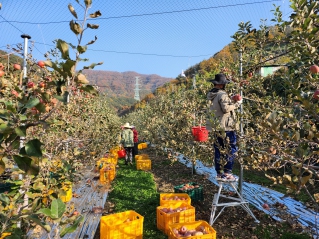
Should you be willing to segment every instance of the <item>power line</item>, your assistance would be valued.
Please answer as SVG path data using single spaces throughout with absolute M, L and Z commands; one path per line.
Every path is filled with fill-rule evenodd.
M 281 2 L 281 0 L 270 0 L 266 1 L 250 2 L 244 3 L 240 3 L 217 6 L 207 7 L 188 9 L 169 11 L 160 12 L 146 13 L 140 14 L 124 15 L 120 16 L 102 17 L 91 19 L 87 19 L 90 20 L 105 20 L 123 18 L 141 17 L 146 16 L 161 15 L 168 14 L 181 13 L 186 12 L 199 11 L 213 9 L 224 8 L 240 6 L 250 5 L 266 3 L 273 2 Z M 70 22 L 69 20 L 45 22 L 34 22 L 14 21 L 8 21 L 4 19 L 4 20 L 9 23 L 13 23 L 34 24 L 53 24 L 66 23 Z M 2 23 L 1 20 L 0 23 Z
M 91 51 L 106 52 L 113 53 L 126 54 L 143 55 L 155 56 L 166 57 L 178 57 L 182 58 L 195 57 L 212 56 L 214 54 L 209 54 L 193 56 L 179 55 L 168 55 L 162 54 L 150 53 L 146 53 L 130 52 L 124 52 L 105 50 L 100 50 L 88 49 L 89 52 L 89 50 Z
M 11 23 L 13 21 L 9 21 L 5 19 L 1 14 L 0 16 L 1 18 L 5 20 L 5 22 L 9 23 L 9 24 L 22 33 L 25 33 L 23 32 L 18 28 Z

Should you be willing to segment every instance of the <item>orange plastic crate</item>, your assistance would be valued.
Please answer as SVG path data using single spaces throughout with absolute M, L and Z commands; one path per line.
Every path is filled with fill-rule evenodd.
M 190 236 L 186 238 L 195 239 L 216 239 L 216 231 L 205 221 L 200 220 L 198 221 L 190 222 L 171 224 L 169 226 L 169 230 L 168 239 L 173 239 L 184 238 L 186 237 L 178 237 L 174 234 L 173 230 L 175 229 L 179 230 L 182 226 L 184 226 L 189 230 L 195 230 L 199 228 L 202 228 L 207 234 L 196 236 Z
M 137 170 L 151 170 L 151 160 L 149 159 L 143 159 L 141 160 L 137 160 L 136 162 Z
M 100 224 L 100 239 L 142 239 L 143 237 L 143 227 L 144 217 L 134 211 L 133 210 L 122 212 L 101 217 Z
M 169 205 L 173 206 L 179 203 L 184 202 L 188 204 L 189 205 L 191 205 L 191 199 L 189 195 L 185 193 L 164 193 L 160 194 L 160 206 L 165 206 Z
M 158 206 L 157 209 L 157 228 L 162 231 L 167 235 L 168 235 L 169 231 L 169 225 L 176 223 L 192 222 L 195 221 L 195 207 L 191 206 L 184 202 L 180 203 L 176 203 L 173 207 L 171 206 Z M 166 212 L 162 210 L 173 210 L 173 212 Z M 182 211 L 176 211 L 176 209 L 180 209 Z

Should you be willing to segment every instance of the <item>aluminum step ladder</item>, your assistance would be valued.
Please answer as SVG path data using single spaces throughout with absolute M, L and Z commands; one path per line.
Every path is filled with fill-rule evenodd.
M 254 218 L 256 223 L 260 222 L 254 215 L 252 211 L 250 210 L 248 201 L 246 201 L 243 197 L 238 191 L 237 185 L 237 181 L 218 181 L 219 185 L 219 187 L 218 191 L 214 196 L 212 204 L 212 208 L 211 213 L 209 225 L 210 223 L 211 227 L 218 217 L 219 217 L 226 207 L 240 206 L 250 215 Z M 234 189 L 234 196 L 238 194 L 238 197 L 229 196 L 221 194 L 222 189 L 225 185 L 229 186 Z M 220 203 L 219 202 L 220 197 L 221 198 L 225 198 L 229 200 L 230 200 L 230 202 Z M 218 214 L 216 216 L 216 212 L 218 207 L 222 207 Z

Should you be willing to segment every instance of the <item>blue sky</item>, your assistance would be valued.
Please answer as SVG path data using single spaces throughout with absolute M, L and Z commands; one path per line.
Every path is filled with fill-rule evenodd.
M 289 17 L 291 12 L 289 0 L 276 1 L 266 0 L 93 0 L 89 13 L 99 10 L 103 16 L 94 20 L 89 20 L 90 23 L 100 25 L 99 29 L 95 30 L 88 29 L 85 33 L 82 44 L 89 42 L 96 35 L 98 39 L 95 44 L 89 46 L 88 50 L 82 57 L 90 60 L 80 66 L 98 62 L 105 62 L 94 69 L 122 72 L 133 71 L 143 74 L 155 74 L 165 77 L 175 78 L 184 70 L 215 54 L 232 41 L 231 36 L 238 30 L 238 23 L 250 21 L 258 30 L 260 23 L 260 19 L 267 19 L 267 24 L 271 24 L 273 5 L 280 6 L 285 18 Z M 83 18 L 83 9 L 73 0 L 66 1 L 46 0 L 39 1 L 31 0 L 0 0 L 2 7 L 0 11 L 0 49 L 12 52 L 6 48 L 8 44 L 12 47 L 24 41 L 20 36 L 24 33 L 32 36 L 29 45 L 34 44 L 32 55 L 37 60 L 44 59 L 44 53 L 54 48 L 53 40 L 62 39 L 77 46 L 77 39 L 69 28 L 69 21 L 74 19 L 67 7 L 70 2 L 78 12 L 79 20 Z M 81 4 L 84 0 L 79 0 Z

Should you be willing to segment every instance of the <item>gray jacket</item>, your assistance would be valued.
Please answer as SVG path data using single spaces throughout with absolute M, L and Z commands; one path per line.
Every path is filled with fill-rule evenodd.
M 134 147 L 133 131 L 131 129 L 127 128 L 126 128 L 122 131 L 121 135 L 121 139 L 120 143 L 123 144 L 123 147 Z
M 234 103 L 229 97 L 227 93 L 223 90 L 214 88 L 207 94 L 207 98 L 210 102 L 209 108 L 207 114 L 206 127 L 208 131 L 217 130 L 233 131 L 238 129 L 238 124 L 236 121 L 236 115 L 235 111 L 240 105 L 240 103 Z

